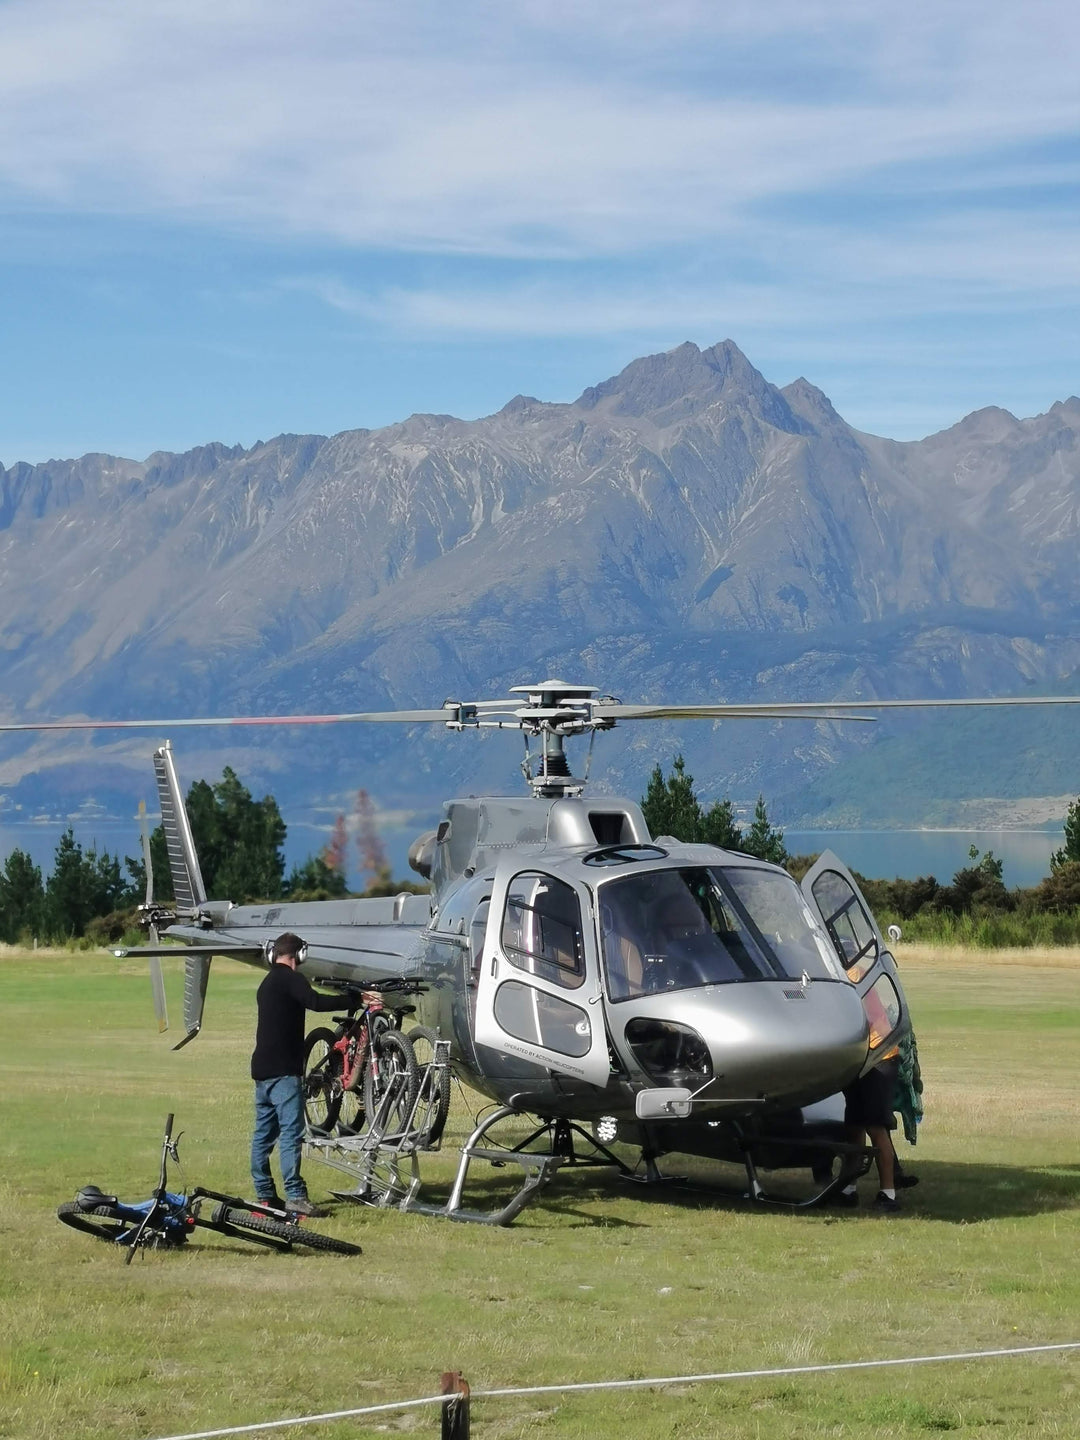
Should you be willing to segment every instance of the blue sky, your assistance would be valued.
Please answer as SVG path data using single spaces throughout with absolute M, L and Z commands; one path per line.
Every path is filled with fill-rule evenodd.
M 103 451 L 141 458 L 153 450 L 385 424 L 420 409 L 473 417 L 494 411 L 517 392 L 568 400 L 642 353 L 731 337 L 776 384 L 806 374 L 855 426 L 900 438 L 925 435 L 988 403 L 1028 416 L 1080 390 L 1080 247 L 1077 243 L 1080 13 L 1056 0 L 884 4 L 874 0 L 663 0 L 419 3 L 379 0 L 0 0 L 0 463 Z

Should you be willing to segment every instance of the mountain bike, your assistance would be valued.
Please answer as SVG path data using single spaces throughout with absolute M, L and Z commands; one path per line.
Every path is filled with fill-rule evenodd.
M 441 1135 L 449 1105 L 449 1083 L 443 1070 L 435 1078 L 425 1062 L 434 1054 L 435 1034 L 422 1026 L 405 1033 L 400 1028 L 404 1017 L 414 1012 L 411 1005 L 386 1003 L 387 992 L 416 993 L 415 981 L 389 980 L 378 988 L 361 991 L 348 1016 L 334 1016 L 335 1028 L 318 1027 L 307 1035 L 304 1068 L 305 1113 L 309 1129 L 315 1137 L 364 1135 L 377 1117 L 385 1139 L 401 1134 L 416 1114 L 431 1115 L 421 1143 L 433 1145 Z M 422 1047 L 419 1062 L 414 1045 Z M 434 1103 L 427 1106 L 429 1089 Z M 418 1094 L 424 1104 L 417 1106 Z
M 360 1246 L 312 1231 L 288 1211 L 196 1186 L 177 1193 L 166 1188 L 169 1160 L 180 1167 L 178 1147 L 180 1136 L 172 1137 L 173 1113 L 166 1118 L 158 1185 L 149 1199 L 128 1203 L 92 1184 L 81 1187 L 74 1200 L 58 1206 L 57 1218 L 72 1228 L 126 1248 L 125 1263 L 129 1263 L 139 1248 L 162 1249 L 184 1246 L 197 1226 L 220 1234 L 285 1251 L 297 1245 L 326 1252 L 353 1255 L 362 1253 Z

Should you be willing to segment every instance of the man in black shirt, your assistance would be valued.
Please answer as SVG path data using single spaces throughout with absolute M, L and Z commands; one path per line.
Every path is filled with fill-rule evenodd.
M 280 1207 L 282 1203 L 276 1192 L 269 1162 L 275 1143 L 279 1145 L 279 1158 L 285 1195 L 284 1207 L 300 1215 L 319 1216 L 328 1213 L 310 1202 L 300 1169 L 304 1129 L 303 1072 L 305 1010 L 328 1011 L 341 1007 L 342 997 L 319 995 L 297 971 L 308 947 L 298 936 L 287 931 L 273 942 L 272 963 L 257 992 L 258 1017 L 255 1048 L 251 1059 L 251 1074 L 255 1084 L 255 1123 L 251 1155 L 251 1169 L 257 1200 Z

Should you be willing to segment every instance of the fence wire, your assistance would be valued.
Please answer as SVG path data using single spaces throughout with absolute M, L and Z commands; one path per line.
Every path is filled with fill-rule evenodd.
M 1080 1350 L 1080 1341 L 942 1354 L 802 1365 L 687 1375 L 498 1388 L 471 1391 L 471 1401 L 531 1396 L 664 1387 L 689 1384 L 773 1378 L 953 1362 L 971 1361 Z M 302 1425 L 334 1421 L 443 1404 L 453 1396 L 439 1395 L 199 1432 L 163 1437 L 159 1440 L 220 1440 L 224 1437 L 252 1434 Z

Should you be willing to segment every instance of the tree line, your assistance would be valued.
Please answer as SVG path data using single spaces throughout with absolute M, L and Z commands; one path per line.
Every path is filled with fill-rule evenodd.
M 880 924 L 899 923 L 910 939 L 996 944 L 1080 943 L 1080 797 L 1069 806 L 1064 826 L 1064 844 L 1051 855 L 1049 875 L 1034 887 L 1009 889 L 1004 883 L 1002 862 L 990 851 L 983 853 L 971 846 L 968 865 L 959 868 L 946 884 L 932 875 L 884 880 L 866 878 L 852 865 L 853 875 Z M 736 823 L 733 804 L 728 798 L 703 806 L 681 756 L 676 756 L 669 776 L 657 764 L 641 803 L 650 832 L 692 842 L 713 844 L 783 865 L 800 880 L 818 856 L 788 854 L 782 831 L 770 825 L 764 798 L 759 796 L 751 825 L 744 831 Z
M 288 829 L 272 794 L 257 800 L 229 766 L 219 782 L 196 781 L 187 792 L 188 812 L 207 894 L 241 903 L 274 900 L 312 900 L 394 894 L 402 890 L 424 891 L 425 886 L 394 879 L 378 834 L 372 802 L 366 791 L 356 793 L 353 833 L 363 888 L 351 893 L 347 885 L 349 831 L 344 814 L 337 817 L 327 844 L 287 872 L 283 849 Z M 1006 888 L 1000 859 L 972 848 L 969 861 L 944 885 L 932 875 L 886 881 L 854 874 L 881 923 L 901 922 L 912 939 L 969 938 L 983 932 L 987 943 L 1033 943 L 1080 940 L 1080 798 L 1070 805 L 1064 828 L 1064 845 L 1052 855 L 1050 874 L 1034 888 Z M 121 857 L 80 845 L 69 827 L 59 840 L 48 875 L 21 849 L 10 851 L 0 872 L 0 942 L 88 940 L 108 944 L 132 928 L 147 886 L 142 857 Z M 651 834 L 742 852 L 785 867 L 799 879 L 816 857 L 788 855 L 782 830 L 771 825 L 764 797 L 759 795 L 750 825 L 740 826 L 730 798 L 702 805 L 681 755 L 675 757 L 670 774 L 655 766 L 640 804 Z M 149 836 L 155 899 L 168 904 L 174 897 L 163 829 L 159 825 Z M 1034 923 L 1049 916 L 1055 925 Z
M 345 815 L 338 816 L 328 845 L 286 872 L 284 847 L 288 829 L 272 794 L 256 800 L 231 768 L 226 766 L 219 782 L 196 781 L 187 792 L 188 814 L 207 894 L 243 903 L 272 900 L 315 900 L 347 897 L 348 835 Z M 33 941 L 60 942 L 86 937 L 100 945 L 117 940 L 136 923 L 137 907 L 146 895 L 146 870 L 142 857 L 115 856 L 92 845 L 82 848 L 69 827 L 58 841 L 51 872 L 46 875 L 21 848 L 10 852 L 0 872 L 0 941 L 9 943 Z M 365 790 L 356 799 L 358 861 L 365 895 L 392 894 L 401 890 L 426 888 L 394 880 L 375 827 L 373 806 Z M 149 835 L 154 899 L 167 904 L 174 899 L 164 831 L 160 825 Z

